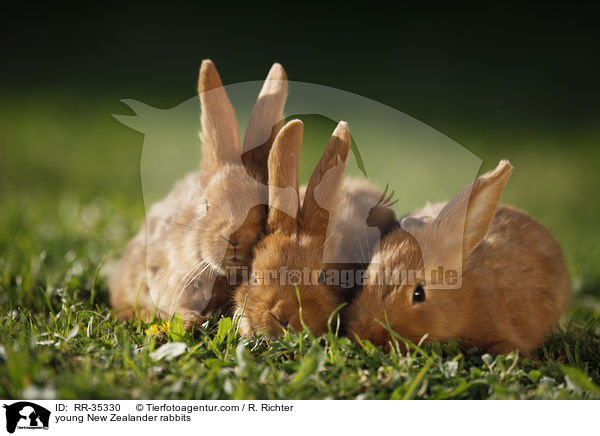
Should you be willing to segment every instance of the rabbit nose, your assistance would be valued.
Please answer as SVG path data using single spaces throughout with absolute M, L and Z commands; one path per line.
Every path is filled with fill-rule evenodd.
M 233 248 L 237 248 L 241 242 L 243 238 L 239 239 L 236 241 L 233 240 L 225 237 L 221 235 L 222 238 L 230 244 Z
M 288 327 L 290 322 L 290 318 L 288 316 L 287 319 L 283 319 L 279 317 L 278 317 L 271 313 L 271 315 L 277 322 L 281 327 L 285 329 L 286 328 Z

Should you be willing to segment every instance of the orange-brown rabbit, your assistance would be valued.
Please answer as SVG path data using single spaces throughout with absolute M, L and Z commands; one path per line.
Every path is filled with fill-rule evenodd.
M 129 319 L 136 314 L 146 321 L 155 313 L 166 319 L 176 312 L 180 313 L 187 328 L 200 324 L 216 308 L 227 308 L 231 303 L 232 287 L 227 278 L 227 267 L 251 264 L 251 249 L 263 232 L 266 221 L 267 187 L 267 158 L 275 135 L 283 123 L 283 109 L 287 94 L 287 78 L 281 65 L 274 64 L 267 77 L 250 117 L 242 150 L 234 111 L 215 67 L 211 61 L 205 60 L 202 64 L 198 85 L 201 105 L 202 143 L 202 158 L 200 170 L 190 174 L 178 182 L 166 198 L 153 205 L 140 231 L 127 246 L 120 262 L 110 280 L 111 304 L 120 318 Z
M 310 180 L 303 195 L 298 186 L 298 163 L 303 130 L 302 122 L 295 120 L 285 125 L 276 137 L 269 158 L 269 209 L 267 223 L 267 236 L 255 246 L 252 268 L 257 281 L 241 285 L 235 292 L 235 305 L 242 313 L 240 332 L 245 335 L 261 332 L 275 338 L 283 329 L 291 326 L 298 331 L 302 329 L 300 316 L 313 333 L 320 335 L 326 331 L 329 315 L 352 293 L 351 284 L 347 280 L 362 263 L 367 264 L 380 236 L 380 227 L 386 227 L 386 223 L 372 223 L 372 229 L 366 228 L 369 212 L 382 198 L 381 192 L 364 180 L 344 179 L 344 171 L 352 140 L 345 122 L 339 123 Z M 295 288 L 299 291 L 302 314 Z M 348 276 L 341 276 L 342 267 Z
M 449 338 L 479 347 L 495 355 L 517 350 L 528 356 L 542 344 L 561 314 L 568 306 L 570 285 L 561 249 L 549 231 L 532 218 L 514 208 L 497 205 L 512 168 L 508 161 L 501 161 L 496 169 L 480 177 L 448 203 L 429 207 L 402 220 L 401 228 L 387 235 L 381 242 L 369 266 L 367 283 L 348 310 L 348 335 L 354 339 L 368 339 L 376 345 L 386 345 L 390 339 L 389 333 L 379 322 L 386 323 L 401 336 L 416 342 L 427 334 L 427 341 L 444 341 Z M 389 272 L 394 270 L 406 272 L 398 284 Z

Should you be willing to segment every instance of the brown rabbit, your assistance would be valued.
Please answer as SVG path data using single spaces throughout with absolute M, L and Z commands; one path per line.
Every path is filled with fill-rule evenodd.
M 432 206 L 401 221 L 402 228 L 392 232 L 382 240 L 369 266 L 367 282 L 347 312 L 348 334 L 353 339 L 369 339 L 373 344 L 389 346 L 390 334 L 379 322 L 386 324 L 403 337 L 417 342 L 427 333 L 427 341 L 444 341 L 450 338 L 468 345 L 475 345 L 493 354 L 517 351 L 529 355 L 544 342 L 546 336 L 568 305 L 570 284 L 561 249 L 548 230 L 532 218 L 514 208 L 497 205 L 512 168 L 508 161 L 501 161 L 496 169 L 481 176 L 448 203 Z M 401 282 L 390 284 L 384 276 L 386 270 L 416 271 L 415 275 L 406 274 Z M 440 265 L 446 269 L 446 273 L 439 272 Z M 445 282 L 440 285 L 442 274 Z
M 201 102 L 202 148 L 201 169 L 179 181 L 165 199 L 153 205 L 140 231 L 127 246 L 119 265 L 110 280 L 111 304 L 121 319 L 131 319 L 136 314 L 146 321 L 155 314 L 167 318 L 176 312 L 181 314 L 187 328 L 204 321 L 211 311 L 219 307 L 226 309 L 231 303 L 232 287 L 226 277 L 226 269 L 232 266 L 249 265 L 251 261 L 251 249 L 263 232 L 266 222 L 267 186 L 267 158 L 275 135 L 283 124 L 283 109 L 287 94 L 287 79 L 283 69 L 278 63 L 272 66 L 251 114 L 244 141 L 244 152 L 241 151 L 237 122 L 231 105 L 215 67 L 210 60 L 205 60 L 201 65 L 198 88 Z
M 326 331 L 328 317 L 348 296 L 351 291 L 332 281 L 329 274 L 340 270 L 339 261 L 349 262 L 344 267 L 351 270 L 368 263 L 373 248 L 380 238 L 376 222 L 370 232 L 365 226 L 369 211 L 382 197 L 381 192 L 365 181 L 343 178 L 351 140 L 346 122 L 339 123 L 305 190 L 304 199 L 299 195 L 298 166 L 303 130 L 302 121 L 294 120 L 285 125 L 276 137 L 269 158 L 269 210 L 267 224 L 267 236 L 256 245 L 252 269 L 257 280 L 241 285 L 235 292 L 235 305 L 242 314 L 240 328 L 241 334 L 263 333 L 275 338 L 289 325 L 297 330 L 302 329 L 300 316 L 313 333 L 319 335 Z M 296 291 L 296 285 L 299 292 L 302 314 Z

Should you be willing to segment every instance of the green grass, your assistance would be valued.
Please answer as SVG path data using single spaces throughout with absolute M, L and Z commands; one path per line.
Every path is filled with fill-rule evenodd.
M 573 282 L 573 302 L 561 325 L 532 360 L 513 354 L 493 358 L 476 350 L 462 351 L 454 344 L 409 345 L 409 354 L 385 353 L 366 342 L 359 346 L 335 334 L 335 321 L 329 333 L 316 339 L 308 331 L 290 332 L 279 341 L 247 340 L 235 335 L 236 321 L 215 315 L 202 331 L 193 335 L 183 332 L 175 318 L 167 335 L 147 336 L 148 325 L 139 322 L 123 323 L 114 319 L 108 305 L 108 291 L 101 267 L 117 255 L 139 226 L 144 209 L 138 175 L 142 136 L 114 122 L 109 113 L 126 111 L 110 97 L 82 98 L 76 95 L 48 94 L 41 96 L 5 95 L 0 98 L 0 358 L 0 398 L 8 398 L 266 398 L 476 398 L 600 398 L 600 236 L 595 226 L 600 212 L 598 178 L 600 131 L 574 131 L 558 133 L 490 132 L 465 128 L 459 141 L 483 158 L 486 170 L 503 157 L 511 159 L 516 168 L 503 200 L 526 210 L 552 229 L 563 247 Z M 323 144 L 305 146 L 306 159 L 315 161 Z

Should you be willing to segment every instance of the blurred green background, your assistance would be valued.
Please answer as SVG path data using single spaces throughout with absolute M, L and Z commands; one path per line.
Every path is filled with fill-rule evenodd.
M 312 4 L 199 4 L 192 6 L 170 2 L 159 7 L 103 3 L 102 7 L 84 6 L 74 9 L 4 6 L 0 18 L 0 233 L 0 260 L 7 271 L 20 270 L 19 263 L 35 267 L 31 252 L 55 257 L 56 262 L 74 262 L 74 241 L 95 240 L 94 248 L 85 252 L 90 268 L 118 252 L 139 225 L 144 211 L 139 165 L 144 136 L 118 123 L 111 114 L 132 114 L 119 100 L 130 97 L 158 108 L 170 108 L 195 95 L 198 68 L 203 58 L 212 58 L 226 84 L 262 79 L 274 60 L 283 64 L 292 80 L 322 84 L 365 96 L 408 114 L 453 139 L 483 160 L 482 171 L 494 167 L 500 158 L 509 158 L 516 168 L 502 200 L 526 210 L 552 229 L 565 250 L 579 307 L 596 312 L 600 295 L 600 234 L 597 229 L 600 187 L 599 36 L 595 6 L 573 4 L 540 8 L 503 4 L 435 7 L 346 2 Z M 309 140 L 303 175 L 317 157 L 324 144 Z M 108 220 L 103 234 L 89 233 L 99 220 Z M 402 161 L 393 176 L 403 181 Z M 418 174 L 409 177 L 429 178 L 426 167 Z

